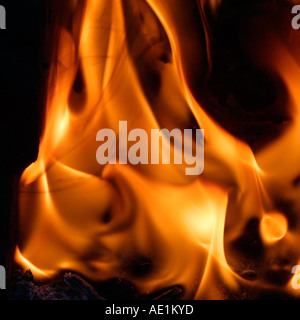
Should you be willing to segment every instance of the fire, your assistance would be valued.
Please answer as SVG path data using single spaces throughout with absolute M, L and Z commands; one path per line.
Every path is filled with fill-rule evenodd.
M 20 181 L 18 239 L 15 257 L 16 262 L 39 278 L 51 277 L 61 270 L 75 270 L 95 282 L 122 276 L 134 283 L 143 294 L 176 284 L 184 285 L 186 299 L 225 299 L 228 291 L 237 294 L 244 288 L 276 289 L 296 295 L 291 285 L 292 267 L 300 259 L 296 244 L 299 240 L 299 222 L 293 213 L 300 210 L 298 182 L 300 155 L 297 146 L 297 138 L 300 132 L 298 83 L 300 83 L 299 46 L 298 34 L 292 33 L 290 43 L 285 43 L 274 30 L 266 32 L 265 38 L 258 39 L 259 49 L 248 48 L 253 59 L 278 75 L 285 84 L 287 96 L 284 106 L 290 110 L 291 119 L 280 136 L 257 151 L 249 143 L 230 132 L 211 114 L 205 100 L 197 95 L 197 86 L 205 87 L 205 80 L 213 70 L 213 38 L 208 11 L 217 20 L 223 1 L 139 0 L 97 0 L 81 1 L 69 0 L 67 4 L 68 14 L 56 25 L 55 42 L 56 52 L 50 70 L 44 129 L 37 161 L 25 170 Z M 118 152 L 116 163 L 99 164 L 96 160 L 96 151 L 100 147 L 95 135 L 103 128 L 111 129 L 118 137 L 120 121 L 127 121 L 128 131 L 140 128 L 150 135 L 151 130 L 200 128 L 205 130 L 205 168 L 201 176 L 187 176 L 184 164 L 124 164 Z M 273 283 L 267 276 L 290 267 L 289 276 L 281 287 Z M 256 281 L 245 277 L 245 268 L 260 264 Z M 246 253 L 237 252 L 238 243 L 247 243 L 253 235 L 255 251 L 245 246 Z M 269 261 L 281 261 L 284 256 L 288 261 L 283 267 L 270 265 Z M 139 261 L 147 261 L 148 268 L 139 270 Z M 248 250 L 255 258 L 244 257 Z M 284 207 L 281 203 L 293 203 Z
M 278 213 L 274 212 L 276 213 L 268 214 L 264 215 L 264 216 L 261 221 L 261 231 L 262 239 L 267 243 L 272 243 L 280 240 L 284 237 L 286 233 L 288 228 L 288 224 L 287 220 L 282 214 Z

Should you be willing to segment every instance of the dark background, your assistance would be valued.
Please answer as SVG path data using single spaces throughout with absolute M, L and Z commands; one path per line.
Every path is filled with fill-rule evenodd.
M 23 170 L 36 159 L 37 155 L 41 124 L 41 117 L 44 104 L 44 96 L 43 89 L 48 66 L 44 54 L 45 27 L 47 23 L 46 10 L 47 1 L 35 0 L 0 0 L 0 5 L 5 6 L 7 23 L 6 30 L 0 30 L 0 140 L 1 144 L 0 169 L 0 264 L 6 267 L 8 276 L 11 270 L 11 262 L 15 236 L 15 226 L 17 202 L 16 195 L 19 177 Z M 8 290 L 0 290 L 0 299 L 6 296 Z

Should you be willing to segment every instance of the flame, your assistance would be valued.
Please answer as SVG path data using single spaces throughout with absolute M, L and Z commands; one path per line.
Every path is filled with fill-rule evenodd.
M 90 0 L 85 2 L 70 1 L 71 22 L 60 25 L 57 35 L 57 55 L 52 64 L 49 79 L 44 131 L 42 137 L 37 161 L 25 170 L 20 180 L 19 203 L 19 238 L 15 256 L 15 261 L 25 269 L 30 268 L 37 278 L 50 277 L 61 270 L 74 270 L 83 274 L 93 281 L 100 281 L 115 277 L 125 277 L 136 285 L 141 292 L 149 292 L 180 283 L 185 287 L 185 299 L 226 299 L 225 288 L 237 293 L 243 287 L 274 288 L 265 278 L 253 282 L 241 276 L 238 256 L 232 250 L 232 244 L 244 234 L 249 221 L 259 220 L 259 235 L 264 247 L 264 260 L 275 259 L 277 254 L 299 240 L 298 224 L 291 226 L 285 213 L 275 206 L 279 195 L 297 204 L 296 211 L 300 209 L 298 190 L 289 185 L 299 173 L 299 155 L 296 138 L 300 133 L 298 85 L 300 81 L 300 71 L 296 50 L 292 50 L 272 33 L 262 46 L 272 48 L 272 54 L 260 55 L 268 50 L 263 47 L 260 52 L 251 52 L 254 58 L 277 73 L 284 82 L 288 93 L 288 106 L 292 114 L 292 122 L 280 137 L 255 153 L 248 143 L 234 136 L 212 117 L 195 93 L 193 70 L 212 70 L 211 43 L 212 32 L 204 11 L 209 9 L 217 20 L 222 1 L 199 1 L 202 21 L 199 27 L 194 5 L 177 0 L 148 1 Z M 184 165 L 123 165 L 121 159 L 115 164 L 99 165 L 95 158 L 97 147 L 96 135 L 99 129 L 108 128 L 119 134 L 119 121 L 127 121 L 129 130 L 142 127 L 148 134 L 153 129 L 191 128 L 195 124 L 205 130 L 205 171 L 200 177 L 185 176 Z M 139 269 L 139 261 L 147 261 L 148 270 Z M 297 261 L 299 253 L 293 252 L 291 261 Z M 293 292 L 289 283 L 287 291 Z
M 284 237 L 286 233 L 288 228 L 288 224 L 287 220 L 282 214 L 278 213 L 273 213 L 264 215 L 261 221 L 261 232 L 263 240 L 267 243 L 272 243 L 278 241 Z

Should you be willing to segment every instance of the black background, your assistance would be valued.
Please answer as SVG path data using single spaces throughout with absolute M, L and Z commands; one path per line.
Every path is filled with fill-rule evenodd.
M 1 0 L 0 5 L 5 6 L 7 23 L 6 30 L 0 30 L 0 140 L 1 144 L 0 169 L 0 265 L 5 266 L 9 275 L 11 267 L 13 241 L 15 237 L 15 225 L 16 195 L 19 177 L 23 170 L 36 159 L 41 126 L 41 117 L 44 104 L 43 87 L 48 66 L 44 57 L 44 45 L 46 20 L 46 9 L 47 1 L 36 0 Z M 0 290 L 0 297 L 5 296 L 6 290 Z

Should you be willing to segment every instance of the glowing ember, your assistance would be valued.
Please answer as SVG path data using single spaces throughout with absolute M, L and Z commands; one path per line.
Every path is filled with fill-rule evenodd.
M 216 28 L 227 5 L 227 1 L 137 0 L 101 0 L 68 1 L 68 13 L 56 26 L 55 47 L 57 54 L 52 62 L 49 80 L 45 125 L 37 161 L 25 170 L 20 181 L 19 204 L 19 239 L 15 257 L 16 262 L 39 278 L 51 277 L 62 269 L 73 270 L 83 274 L 92 281 L 101 281 L 116 277 L 124 277 L 135 284 L 140 292 L 149 292 L 177 284 L 185 288 L 185 299 L 224 299 L 226 290 L 238 294 L 243 288 L 274 289 L 296 295 L 292 285 L 292 268 L 298 262 L 299 223 L 297 215 L 300 209 L 299 191 L 300 155 L 298 144 L 300 133 L 300 67 L 299 58 L 300 48 L 299 35 L 288 22 L 285 27 L 290 39 L 263 19 L 250 19 L 248 27 L 253 29 L 253 36 L 241 40 L 248 58 L 259 68 L 265 68 L 284 89 L 277 102 L 265 92 L 259 94 L 275 109 L 275 115 L 259 109 L 256 114 L 268 131 L 276 134 L 266 142 L 261 140 L 258 147 L 235 132 L 237 122 L 241 133 L 252 127 L 248 121 L 252 116 L 245 106 L 241 118 L 238 117 L 239 99 L 232 92 L 222 99 L 214 96 L 214 77 L 220 67 L 218 63 L 220 54 L 215 46 Z M 126 120 L 128 132 L 138 128 L 150 136 L 152 130 L 205 129 L 205 167 L 202 175 L 187 175 L 185 163 L 176 162 L 166 165 L 161 161 L 151 164 L 141 162 L 124 164 L 121 150 L 114 150 L 115 161 L 109 163 L 96 157 L 100 139 L 96 139 L 99 130 L 108 129 L 115 133 L 116 144 L 123 138 L 119 124 Z M 176 145 L 160 145 L 160 157 L 167 151 L 176 160 Z M 139 260 L 147 262 L 147 269 L 139 273 L 134 266 Z M 234 108 L 231 114 L 222 103 L 223 99 Z M 190 147 L 196 153 L 198 144 L 195 136 Z M 287 270 L 289 275 L 277 281 L 273 280 Z M 232 84 L 222 81 L 222 93 Z M 135 141 L 126 141 L 129 152 Z M 244 84 L 248 75 L 239 72 Z M 277 121 L 282 115 L 284 122 Z

